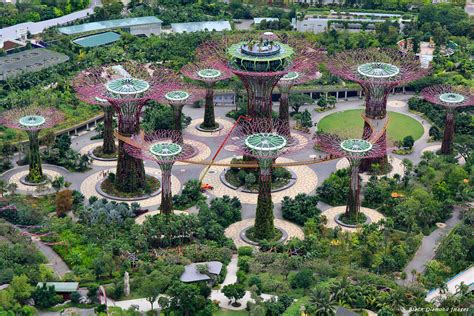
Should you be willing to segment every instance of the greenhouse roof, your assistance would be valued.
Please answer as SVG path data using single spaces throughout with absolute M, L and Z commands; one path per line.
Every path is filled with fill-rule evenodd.
M 209 273 L 215 275 L 219 275 L 223 266 L 221 262 L 215 261 L 208 262 L 192 263 L 185 266 L 185 270 L 179 279 L 183 282 L 194 282 L 208 280 L 211 278 L 205 274 L 201 274 L 198 269 L 198 265 L 206 265 Z
M 48 287 L 53 286 L 56 292 L 61 293 L 69 293 L 77 291 L 79 287 L 79 283 L 77 282 L 46 282 L 46 286 Z M 43 282 L 39 282 L 36 287 L 41 287 L 43 286 Z
M 88 23 L 64 27 L 59 28 L 59 31 L 64 34 L 69 35 L 87 32 L 119 28 L 127 28 L 135 26 L 145 25 L 152 24 L 160 24 L 163 22 L 154 16 L 148 16 L 144 17 L 126 18 L 122 19 L 110 20 L 95 22 Z
M 173 32 L 178 33 L 188 32 L 189 33 L 193 32 L 206 31 L 218 31 L 231 30 L 231 24 L 227 21 L 202 21 L 204 22 L 199 22 L 177 23 L 172 23 L 171 25 Z
M 103 32 L 105 33 L 96 34 L 79 38 L 73 40 L 73 43 L 83 47 L 95 47 L 109 44 L 118 41 L 120 38 L 120 34 L 113 32 Z
M 275 21 L 279 21 L 279 19 L 278 18 L 266 17 L 258 17 L 254 18 L 254 24 L 259 24 L 264 20 L 266 20 L 268 22 Z
M 0 58 L 0 80 L 4 80 L 7 78 L 15 76 L 23 72 L 31 72 L 40 70 L 66 61 L 70 58 L 66 55 L 51 50 L 40 48 L 42 49 L 33 49 L 27 50 L 1 57 Z

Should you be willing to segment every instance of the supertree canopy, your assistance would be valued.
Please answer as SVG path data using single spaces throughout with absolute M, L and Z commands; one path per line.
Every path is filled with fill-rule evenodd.
M 234 129 L 233 134 L 234 143 L 243 154 L 255 158 L 258 162 L 259 168 L 258 191 L 258 195 L 255 224 L 254 229 L 254 235 L 258 240 L 271 239 L 275 234 L 272 197 L 271 195 L 272 175 L 272 166 L 275 159 L 285 154 L 302 149 L 303 143 L 288 146 L 287 138 L 279 133 L 282 129 L 280 126 L 282 122 L 259 118 L 255 118 L 248 121 L 243 121 Z
M 386 154 L 386 149 L 383 143 L 383 139 L 378 140 L 374 143 L 364 139 L 343 139 L 336 135 L 330 134 L 318 134 L 316 142 L 320 149 L 328 153 L 337 157 L 344 157 L 348 159 L 350 164 L 350 185 L 346 207 L 346 216 L 357 219 L 357 217 L 360 211 L 360 194 L 359 169 L 360 164 L 362 159 L 369 158 L 377 158 Z
M 247 110 L 250 117 L 258 117 L 271 118 L 272 105 L 272 101 L 271 97 L 273 89 L 279 80 L 288 73 L 290 67 L 297 65 L 298 63 L 306 60 L 306 58 L 298 58 L 299 54 L 303 54 L 308 51 L 306 49 L 295 51 L 291 45 L 279 41 L 277 36 L 271 32 L 267 32 L 256 39 L 244 39 L 240 36 L 226 36 L 220 41 L 210 41 L 205 43 L 198 48 L 197 55 L 206 56 L 215 56 L 220 58 L 223 63 L 228 65 L 234 74 L 240 78 L 246 88 L 248 97 L 248 106 Z
M 56 125 L 63 120 L 63 114 L 54 108 L 46 108 L 31 106 L 24 108 L 16 108 L 2 113 L 0 120 L 0 124 L 4 125 L 10 128 L 22 130 L 27 132 L 29 139 L 29 173 L 26 178 L 26 180 L 32 183 L 39 183 L 43 181 L 44 177 L 41 164 L 38 135 L 40 130 L 50 128 Z
M 373 130 L 374 127 L 385 128 L 387 118 L 386 114 L 387 97 L 391 90 L 396 87 L 421 78 L 427 75 L 430 70 L 422 68 L 418 59 L 412 54 L 403 54 L 395 49 L 385 49 L 372 48 L 368 49 L 360 49 L 343 51 L 328 59 L 328 68 L 330 72 L 346 80 L 354 81 L 361 85 L 365 96 L 365 118 L 364 133 L 365 137 L 370 138 L 373 132 L 382 133 L 378 130 Z M 362 167 L 365 171 L 375 159 L 365 159 Z M 387 156 L 385 155 L 381 158 L 377 159 L 379 163 L 387 163 Z M 386 134 L 383 130 L 383 138 L 386 138 Z
M 474 104 L 474 96 L 469 88 L 460 86 L 440 85 L 435 85 L 423 89 L 421 93 L 424 99 L 431 103 L 442 106 L 446 111 L 444 132 L 441 150 L 441 154 L 449 155 L 453 153 L 453 142 L 455 130 L 455 111 L 459 108 L 473 106 Z
M 188 104 L 189 105 L 193 104 L 197 101 L 201 100 L 205 98 L 205 91 L 194 86 L 187 84 L 179 83 L 173 82 L 175 83 L 170 83 L 163 87 L 162 94 L 158 100 L 159 102 L 164 104 L 168 104 L 172 107 L 173 111 L 173 115 L 174 129 L 176 132 L 174 135 L 175 138 L 174 141 L 180 144 L 183 144 L 182 121 L 182 112 L 184 105 Z
M 198 60 L 194 63 L 186 65 L 180 71 L 187 77 L 194 80 L 199 81 L 204 83 L 206 88 L 205 103 L 204 120 L 200 126 L 203 130 L 213 131 L 219 127 L 215 120 L 214 105 L 214 86 L 216 82 L 226 80 L 232 77 L 234 75 L 227 66 L 220 60 L 212 56 L 198 56 Z
M 188 144 L 184 145 L 175 143 L 174 140 L 179 132 L 175 130 L 158 130 L 145 135 L 141 134 L 132 135 L 125 145 L 126 152 L 135 158 L 155 161 L 159 165 L 162 172 L 161 191 L 161 201 L 160 210 L 162 214 L 171 214 L 173 211 L 171 185 L 171 172 L 173 164 L 179 160 L 185 160 L 192 157 L 195 153 L 194 148 Z
M 113 65 L 103 66 L 85 71 L 85 74 L 93 74 L 82 81 L 85 86 L 77 91 L 81 99 L 91 103 L 99 101 L 109 103 L 114 108 L 118 118 L 118 132 L 122 135 L 129 136 L 139 132 L 139 120 L 142 107 L 150 100 L 158 100 L 162 95 L 164 85 L 169 83 L 169 78 L 174 75 L 170 70 L 132 62 L 127 62 L 120 65 Z M 116 189 L 123 192 L 135 192 L 145 188 L 145 173 L 143 160 L 129 155 L 124 149 L 124 141 L 119 141 L 117 169 L 115 184 Z

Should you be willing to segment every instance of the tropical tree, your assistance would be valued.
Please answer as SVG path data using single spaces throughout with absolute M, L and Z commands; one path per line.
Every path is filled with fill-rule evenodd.
M 327 289 L 317 287 L 310 292 L 309 299 L 309 303 L 306 309 L 310 316 L 316 315 L 319 316 L 330 316 L 334 315 L 337 307 L 337 303 Z
M 245 296 L 245 288 L 240 284 L 229 284 L 225 286 L 224 286 L 222 290 L 225 296 L 231 300 L 234 299 L 234 302 L 231 304 L 234 306 L 240 305 L 237 301 Z

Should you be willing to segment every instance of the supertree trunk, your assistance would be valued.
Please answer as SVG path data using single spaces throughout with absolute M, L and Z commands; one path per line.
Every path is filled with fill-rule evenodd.
M 452 109 L 446 109 L 445 125 L 443 139 L 441 149 L 441 154 L 446 155 L 451 155 L 453 152 L 453 142 L 455 131 L 455 111 Z
M 125 144 L 123 141 L 119 141 L 118 154 L 117 168 L 115 184 L 116 189 L 122 192 L 134 192 L 145 189 L 146 185 L 145 172 L 143 160 L 129 155 L 124 148 Z M 119 121 L 119 133 L 124 136 L 129 137 L 139 132 L 138 118 L 139 114 L 135 114 L 133 119 L 131 121 L 123 119 Z
M 350 183 L 346 207 L 346 217 L 351 218 L 357 218 L 360 211 L 360 189 L 359 174 L 359 169 L 360 161 L 355 162 L 351 162 L 350 165 L 351 174 L 350 179 Z
M 283 136 L 285 136 L 288 140 L 291 136 L 290 128 L 289 107 L 289 93 L 286 91 L 281 91 L 279 110 L 279 119 L 281 123 L 279 127 L 279 133 Z
M 174 128 L 177 132 L 177 136 L 174 137 L 173 141 L 179 144 L 183 144 L 182 120 L 182 110 L 184 106 L 184 104 L 182 105 L 173 105 L 172 107 L 173 111 L 174 123 Z
M 103 141 L 102 152 L 105 154 L 112 154 L 116 152 L 115 139 L 114 141 L 113 130 L 113 115 L 114 111 L 112 107 L 108 106 L 104 108 L 104 120 Z
M 259 181 L 259 188 L 254 229 L 254 237 L 259 240 L 270 239 L 274 238 L 274 225 L 273 206 L 271 194 L 272 174 L 272 159 L 259 159 L 260 168 Z
M 201 126 L 208 129 L 213 129 L 217 127 L 216 120 L 215 122 L 214 100 L 214 93 L 213 84 L 208 84 L 206 90 L 205 103 L 204 120 Z
M 161 195 L 161 203 L 160 208 L 161 214 L 167 215 L 172 214 L 173 210 L 172 200 L 171 183 L 171 176 L 172 164 L 164 163 L 159 165 L 162 172 L 161 187 L 162 188 Z
M 384 120 L 387 114 L 386 108 L 387 104 L 387 99 L 390 89 L 383 86 L 376 85 L 369 88 L 364 88 L 366 108 L 365 111 L 365 116 L 371 119 L 376 120 Z M 375 163 L 381 165 L 379 166 L 384 166 L 388 165 L 388 158 L 387 154 L 386 154 L 378 158 L 371 158 L 363 159 L 361 163 L 359 168 L 360 172 L 366 172 L 371 169 L 371 165 Z M 364 124 L 363 139 L 367 140 L 371 138 L 373 132 L 371 127 L 366 121 Z M 381 137 L 384 141 L 384 145 L 386 148 L 386 131 L 383 131 Z
M 29 173 L 26 179 L 31 182 L 41 182 L 43 179 L 43 173 L 41 164 L 41 160 L 39 148 L 39 144 L 38 131 L 28 131 L 29 141 Z
M 267 118 L 271 119 L 272 115 L 272 100 L 271 98 L 273 89 L 282 75 L 262 76 L 258 76 L 252 77 L 245 74 L 241 74 L 237 73 L 240 78 L 244 84 L 247 91 L 248 99 L 247 113 L 250 117 L 255 118 Z

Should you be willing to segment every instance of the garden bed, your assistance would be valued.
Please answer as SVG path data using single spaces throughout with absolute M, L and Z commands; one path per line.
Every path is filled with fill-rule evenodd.
M 251 226 L 246 228 L 240 232 L 240 237 L 247 243 L 251 245 L 258 246 L 262 240 L 259 240 L 254 237 L 254 228 L 255 227 Z M 288 237 L 288 236 L 287 232 L 280 228 L 276 227 L 274 236 L 271 240 L 267 240 L 267 241 L 272 242 L 284 242 Z
M 345 227 L 354 228 L 361 225 L 368 224 L 371 222 L 370 218 L 365 215 L 364 213 L 360 212 L 359 213 L 357 217 L 353 216 L 349 216 L 345 213 L 339 214 L 335 217 L 335 221 L 340 225 Z
M 96 186 L 96 189 L 100 195 L 110 199 L 121 200 L 125 201 L 142 200 L 158 195 L 161 191 L 161 184 L 158 178 L 146 174 L 146 181 L 147 185 L 150 189 L 150 193 L 146 193 L 142 190 L 135 192 L 122 192 L 117 190 L 108 177 L 98 182 Z
M 90 157 L 97 160 L 112 161 L 117 160 L 118 153 L 117 152 L 110 154 L 104 154 L 102 151 L 102 146 L 99 146 L 95 148 L 88 153 Z

